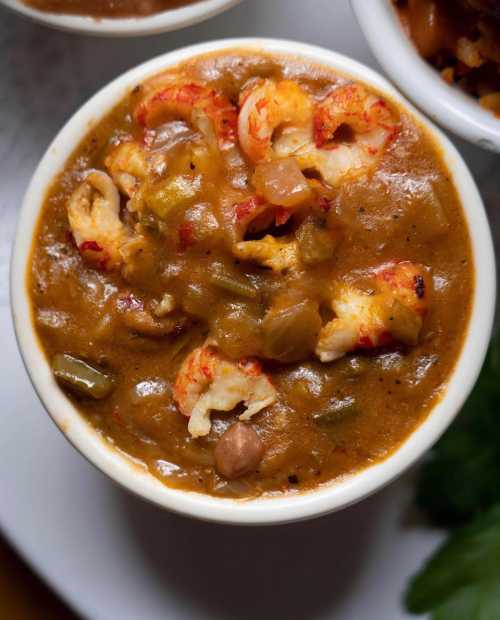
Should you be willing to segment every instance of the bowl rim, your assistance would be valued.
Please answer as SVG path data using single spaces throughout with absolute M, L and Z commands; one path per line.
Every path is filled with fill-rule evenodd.
M 140 17 L 114 18 L 96 18 L 91 16 L 44 12 L 27 5 L 20 0 L 0 0 L 0 4 L 21 15 L 30 18 L 39 23 L 56 29 L 97 36 L 125 37 L 150 35 L 177 30 L 200 22 L 217 15 L 243 1 L 241 0 L 197 0 L 193 3 L 146 16 Z
M 447 84 L 430 64 L 422 58 L 402 27 L 391 0 L 351 0 L 351 5 L 360 27 L 369 44 L 374 55 L 388 75 L 407 96 L 421 109 L 437 123 L 466 140 L 482 148 L 500 153 L 500 120 L 487 110 L 483 109 L 474 98 Z
M 494 253 L 491 234 L 481 198 L 470 172 L 453 144 L 415 109 L 379 74 L 358 62 L 335 52 L 307 44 L 275 39 L 241 38 L 207 42 L 172 51 L 146 62 L 118 77 L 88 100 L 61 129 L 43 156 L 27 189 L 19 216 L 12 253 L 10 276 L 11 309 L 18 346 L 32 384 L 47 412 L 74 447 L 99 469 L 120 485 L 155 504 L 175 512 L 209 521 L 251 525 L 274 524 L 296 521 L 319 516 L 349 506 L 383 487 L 413 464 L 440 436 L 455 417 L 476 381 L 488 347 L 493 321 L 496 286 Z M 451 173 L 461 200 L 470 235 L 475 274 L 475 288 L 469 324 L 461 352 L 444 394 L 423 422 L 387 459 L 352 475 L 308 492 L 247 500 L 219 498 L 194 492 L 177 490 L 165 485 L 103 439 L 84 419 L 56 384 L 34 329 L 27 284 L 31 245 L 40 210 L 50 182 L 62 168 L 67 158 L 92 126 L 139 81 L 194 56 L 233 49 L 262 51 L 304 58 L 330 67 L 335 71 L 367 83 L 400 105 L 428 130 L 442 151 L 443 158 Z

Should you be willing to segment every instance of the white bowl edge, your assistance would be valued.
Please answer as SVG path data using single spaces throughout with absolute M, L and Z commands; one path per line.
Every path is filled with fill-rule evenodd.
M 300 520 L 322 515 L 355 503 L 387 484 L 411 465 L 442 435 L 460 409 L 476 380 L 486 353 L 492 329 L 496 289 L 495 266 L 492 239 L 481 198 L 469 171 L 456 149 L 446 137 L 400 96 L 386 80 L 367 67 L 342 55 L 317 47 L 292 41 L 253 39 L 231 39 L 199 44 L 168 53 L 145 63 L 122 75 L 96 94 L 66 123 L 45 153 L 28 187 L 19 218 L 11 262 L 11 300 L 15 331 L 26 368 L 40 399 L 55 422 L 75 447 L 93 464 L 127 489 L 158 505 L 176 512 L 211 521 L 244 524 L 274 524 Z M 196 493 L 176 490 L 168 487 L 111 448 L 93 431 L 56 384 L 33 327 L 26 283 L 27 268 L 33 233 L 48 185 L 93 123 L 122 98 L 129 89 L 148 76 L 196 55 L 233 48 L 257 48 L 264 51 L 304 57 L 370 84 L 411 112 L 431 133 L 442 149 L 462 202 L 470 233 L 476 278 L 474 300 L 468 329 L 462 351 L 444 395 L 425 420 L 392 455 L 385 460 L 356 474 L 309 492 L 278 497 L 243 500 L 222 499 Z

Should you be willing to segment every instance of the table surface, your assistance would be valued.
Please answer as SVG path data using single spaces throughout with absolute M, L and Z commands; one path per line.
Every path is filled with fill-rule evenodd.
M 414 471 L 373 497 L 349 509 L 313 522 L 270 528 L 247 529 L 199 523 L 159 511 L 117 488 L 76 453 L 62 438 L 43 411 L 24 372 L 15 343 L 8 307 L 8 264 L 17 213 L 28 182 L 41 155 L 59 128 L 90 95 L 122 71 L 161 53 L 180 46 L 216 38 L 253 35 L 291 38 L 330 47 L 379 69 L 354 20 L 346 0 L 248 0 L 223 15 L 187 30 L 148 38 L 121 40 L 97 39 L 51 31 L 0 9 L 0 343 L 0 392 L 3 424 L 0 440 L 0 528 L 34 568 L 82 616 L 96 620 L 174 619 L 209 620 L 286 617 L 290 620 L 374 620 L 401 620 L 408 618 L 400 608 L 400 596 L 407 580 L 440 538 L 440 533 L 422 527 L 411 508 Z M 498 197 L 500 193 L 499 157 L 454 139 L 476 178 L 486 204 L 498 244 L 500 234 Z M 27 592 L 42 605 L 45 595 L 0 547 L 0 565 L 9 567 L 13 591 Z M 47 598 L 48 612 L 17 617 L 58 618 Z
M 19 558 L 8 544 L 0 538 L 0 565 L 2 569 L 0 573 L 0 618 L 16 620 L 76 620 L 76 616 L 61 602 Z

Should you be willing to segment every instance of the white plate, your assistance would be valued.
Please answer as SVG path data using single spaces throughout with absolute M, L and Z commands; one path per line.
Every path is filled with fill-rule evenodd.
M 123 70 L 168 49 L 211 38 L 258 35 L 294 38 L 330 47 L 376 67 L 345 0 L 250 0 L 225 15 L 199 26 L 166 36 L 132 41 L 98 40 L 50 31 L 0 11 L 0 89 L 0 159 L 2 166 L 0 189 L 0 389 L 2 416 L 0 445 L 0 527 L 38 572 L 83 616 L 95 620 L 216 620 L 286 618 L 290 620 L 408 620 L 400 606 L 400 597 L 408 576 L 417 569 L 440 537 L 415 522 L 410 510 L 413 489 L 411 475 L 361 504 L 322 520 L 284 527 L 247 529 L 204 524 L 166 514 L 124 493 L 96 471 L 65 442 L 38 403 L 23 369 L 15 344 L 7 304 L 7 265 L 18 205 L 35 166 L 51 138 L 72 112 L 93 92 Z M 496 215 L 494 201 L 500 193 L 499 158 L 455 140 L 475 174 L 492 217 Z M 494 228 L 499 239 L 500 225 Z

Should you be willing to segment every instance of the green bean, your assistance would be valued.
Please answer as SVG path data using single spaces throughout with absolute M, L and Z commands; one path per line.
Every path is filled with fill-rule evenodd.
M 217 287 L 233 294 L 248 298 L 255 298 L 257 295 L 257 290 L 245 277 L 233 275 L 226 272 L 221 268 L 214 268 L 210 275 L 210 282 Z
M 354 415 L 358 414 L 359 410 L 355 404 L 355 400 L 352 396 L 341 399 L 333 399 L 323 408 L 313 415 L 313 421 L 320 426 L 327 426 Z
M 184 351 L 188 349 L 192 349 L 203 341 L 204 334 L 199 331 L 196 327 L 192 327 L 176 337 L 172 344 L 166 352 L 165 363 L 171 363 Z
M 97 400 L 106 398 L 112 391 L 115 383 L 113 377 L 90 365 L 82 360 L 67 354 L 56 354 L 52 361 L 52 371 L 58 382 L 68 389 L 81 395 L 92 398 Z

